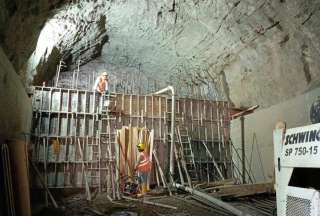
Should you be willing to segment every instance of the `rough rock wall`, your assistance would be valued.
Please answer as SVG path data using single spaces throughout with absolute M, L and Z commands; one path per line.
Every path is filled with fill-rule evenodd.
M 24 88 L 22 81 L 15 71 L 12 65 L 0 46 L 0 143 L 9 140 L 25 140 L 26 136 L 28 137 L 30 133 L 32 112 L 31 107 L 31 100 L 28 96 Z
M 118 65 L 106 63 L 106 61 L 101 57 L 100 57 L 80 67 L 79 74 L 77 68 L 71 71 L 64 72 L 60 74 L 58 84 L 59 87 L 73 88 L 77 88 L 91 90 L 93 86 L 96 79 L 102 72 L 107 71 L 109 75 L 109 90 L 121 93 L 126 93 L 149 94 L 157 91 L 168 84 L 165 80 L 160 78 L 158 79 L 149 74 L 142 71 L 140 67 L 130 66 L 122 67 Z M 57 79 L 56 75 L 52 80 L 54 84 Z M 182 93 L 179 88 L 175 89 L 181 93 Z
M 110 5 L 106 13 L 107 32 L 109 36 L 109 43 L 104 45 L 101 57 L 91 63 L 89 68 L 99 68 L 104 67 L 110 70 L 112 74 L 118 75 L 122 71 L 140 71 L 147 76 L 150 82 L 162 80 L 158 86 L 173 85 L 178 86 L 180 90 L 189 94 L 198 90 L 198 95 L 211 96 L 230 100 L 238 106 L 249 106 L 253 104 L 259 104 L 264 108 L 300 94 L 319 85 L 320 75 L 318 62 L 320 46 L 317 36 L 320 32 L 320 2 L 314 1 L 257 1 L 253 0 L 231 1 L 136 1 L 132 1 L 116 1 Z M 86 66 L 84 70 L 93 71 Z M 140 86 L 136 75 L 137 82 L 135 86 Z
M 26 63 L 24 70 L 27 74 L 27 81 L 39 84 L 44 78 L 47 79 L 53 76 L 56 72 L 56 67 L 61 59 L 64 61 L 66 67 L 79 60 L 79 56 L 81 56 L 81 64 L 84 64 L 100 55 L 102 45 L 109 39 L 105 32 L 105 16 L 103 15 L 104 5 L 100 0 L 100 4 L 92 1 L 88 2 L 85 1 L 76 3 L 77 4 L 72 3 L 65 6 L 61 7 L 51 19 L 47 21 L 42 29 L 38 39 L 36 49 Z
M 12 1 L 13 6 L 6 0 L 0 0 L 0 6 L 4 6 L 0 11 L 4 15 L 0 17 L 0 24 L 4 24 L 1 29 L 0 42 L 4 47 L 5 51 L 18 73 L 27 84 L 35 83 L 39 84 L 43 81 L 52 77 L 56 71 L 56 66 L 61 59 L 65 60 L 67 64 L 76 61 L 80 54 L 85 54 L 83 60 L 82 64 L 100 55 L 102 45 L 108 39 L 105 33 L 105 18 L 101 10 L 104 6 L 103 0 L 98 3 L 95 1 L 77 1 L 57 0 L 51 1 L 47 0 L 31 1 Z M 14 10 L 8 10 L 13 7 Z
M 317 36 L 320 32 L 320 2 L 316 0 L 303 1 L 297 0 L 281 0 L 277 1 L 265 0 L 229 0 L 225 1 L 203 0 L 167 0 L 163 1 L 147 0 L 83 1 L 79 0 L 67 4 L 54 11 L 55 16 L 46 23 L 55 22 L 61 30 L 57 31 L 57 36 L 51 39 L 51 47 L 57 47 L 58 52 L 51 58 L 43 58 L 49 53 L 45 51 L 36 57 L 30 56 L 27 71 L 28 76 L 32 77 L 37 74 L 36 80 L 38 84 L 45 76 L 52 77 L 55 69 L 44 66 L 49 60 L 55 64 L 63 57 L 70 64 L 74 65 L 79 58 L 83 59 L 82 65 L 95 58 L 90 64 L 81 69 L 91 74 L 93 69 L 107 68 L 114 77 L 126 72 L 137 71 L 132 74 L 142 74 L 142 80 L 137 75 L 133 76 L 136 83 L 132 85 L 139 87 L 144 79 L 159 83 L 159 87 L 172 84 L 185 93 L 194 93 L 208 97 L 231 100 L 238 106 L 247 106 L 258 103 L 264 108 L 300 94 L 319 85 L 320 75 L 318 62 L 320 46 L 320 40 Z M 93 52 L 86 52 L 91 46 L 87 44 L 98 44 Z M 127 84 L 127 79 L 120 76 L 122 81 Z M 38 46 L 33 54 L 37 53 Z M 48 69 L 51 73 L 45 73 Z
M 227 83 L 230 87 L 230 96 L 236 104 L 247 105 L 254 102 L 264 107 L 278 103 L 294 96 L 299 95 L 319 85 L 319 57 L 319 38 L 316 37 L 319 33 L 320 15 L 319 11 L 320 7 L 320 2 L 316 1 L 274 1 L 270 4 L 267 2 L 259 12 L 259 15 L 264 14 L 265 21 L 270 23 L 262 24 L 262 28 L 257 24 L 256 32 L 259 31 L 249 44 L 243 46 L 234 57 L 233 62 L 224 68 Z
M 26 75 L 22 68 L 35 48 L 39 34 L 46 20 L 54 14 L 55 9 L 67 2 L 63 0 L 41 0 L 37 1 L 27 0 L 22 1 L 18 0 L 0 0 L 0 10 L 2 18 L 0 33 L 0 43 L 2 46 L 9 59 L 12 63 L 17 72 L 21 76 L 25 79 Z
M 16 6 L 14 1 L 2 0 L 0 0 L 0 41 L 4 41 L 4 35 L 7 28 L 7 23 L 12 15 L 15 11 L 16 10 Z

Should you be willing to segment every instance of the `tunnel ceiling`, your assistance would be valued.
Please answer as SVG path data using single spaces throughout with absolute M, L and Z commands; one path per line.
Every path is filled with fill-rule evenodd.
M 22 78 L 28 83 L 32 82 L 39 84 L 43 79 L 48 79 L 54 75 L 58 61 L 63 58 L 69 65 L 75 65 L 80 58 L 83 71 L 96 71 L 106 68 L 114 77 L 118 75 L 124 80 L 123 74 L 132 74 L 131 79 L 145 80 L 137 85 L 146 85 L 146 82 L 158 82 L 159 87 L 171 84 L 186 92 L 197 91 L 208 96 L 231 100 L 237 106 L 248 106 L 256 104 L 267 107 L 303 93 L 319 85 L 320 77 L 320 38 L 320 2 L 316 0 L 303 1 L 299 0 L 223 0 L 163 0 L 65 1 L 45 1 L 45 0 L 10 3 L 10 1 L 0 0 L 0 5 L 3 11 L 0 24 L 5 23 L 1 36 L 2 45 Z M 74 70 L 71 66 L 65 70 Z

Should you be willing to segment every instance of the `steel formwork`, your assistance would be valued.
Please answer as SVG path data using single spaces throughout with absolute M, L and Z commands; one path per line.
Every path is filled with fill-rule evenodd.
M 132 95 L 112 93 L 108 112 L 105 116 L 97 111 L 99 95 L 92 91 L 51 87 L 45 87 L 35 86 L 32 99 L 33 109 L 33 120 L 32 141 L 30 147 L 32 161 L 37 164 L 44 177 L 45 182 L 49 188 L 76 188 L 97 187 L 101 190 L 111 190 L 111 194 L 115 196 L 114 186 L 119 177 L 113 174 L 116 170 L 114 152 L 119 150 L 116 141 L 116 130 L 123 126 L 142 127 L 154 130 L 154 144 L 161 166 L 166 168 L 168 155 L 168 134 L 170 133 L 171 99 L 164 96 L 144 95 Z M 230 119 L 228 102 L 190 99 L 180 99 L 176 100 L 176 117 L 177 127 L 184 127 L 188 130 L 194 154 L 194 158 L 198 168 L 199 181 L 213 181 L 219 179 L 217 171 L 212 158 L 208 158 L 208 151 L 210 152 L 225 177 L 231 177 L 232 170 L 232 163 L 229 137 Z M 35 179 L 32 186 L 40 186 Z

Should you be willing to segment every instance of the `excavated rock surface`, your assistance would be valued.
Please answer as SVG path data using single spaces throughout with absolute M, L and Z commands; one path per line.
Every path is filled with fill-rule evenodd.
M 48 62 L 55 64 L 62 58 L 70 65 L 76 65 L 77 60 L 81 59 L 81 72 L 84 77 L 95 75 L 105 68 L 110 71 L 113 82 L 140 92 L 142 86 L 145 91 L 149 90 L 147 86 L 157 83 L 152 89 L 171 84 L 178 87 L 180 94 L 185 94 L 230 100 L 238 106 L 246 106 L 257 104 L 266 107 L 298 95 L 319 85 L 320 77 L 319 64 L 320 38 L 320 2 L 316 0 L 305 1 L 295 0 L 229 0 L 225 1 L 203 0 L 151 0 L 75 1 L 71 2 L 55 1 L 54 8 L 41 4 L 43 0 L 37 2 L 39 15 L 35 16 L 31 9 L 25 14 L 18 9 L 12 16 L 8 15 L 0 20 L 10 20 L 11 25 L 6 30 L 5 44 L 14 64 L 28 80 L 38 83 L 42 80 L 51 78 L 55 72 L 55 65 L 48 68 Z M 41 37 L 40 29 L 38 23 L 44 23 L 43 31 L 47 28 L 50 36 Z M 72 73 L 63 74 L 62 84 L 67 82 Z M 46 40 L 50 42 L 46 47 L 39 46 Z M 66 71 L 73 71 L 74 67 L 68 67 Z M 29 42 L 37 40 L 38 46 Z M 31 28 L 21 28 L 27 24 Z M 49 19 L 45 23 L 42 17 Z M 6 14 L 10 14 L 9 8 Z M 40 34 L 38 41 L 36 36 Z

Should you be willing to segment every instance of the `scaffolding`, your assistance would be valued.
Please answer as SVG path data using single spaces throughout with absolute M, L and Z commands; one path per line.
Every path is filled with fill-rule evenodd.
M 37 165 L 48 188 L 80 188 L 87 189 L 96 188 L 100 191 L 106 190 L 111 198 L 117 198 L 119 192 L 117 184 L 119 177 L 115 174 L 117 170 L 115 152 L 118 148 L 116 140 L 116 130 L 126 126 L 154 129 L 154 153 L 156 153 L 159 165 L 166 173 L 168 166 L 168 155 L 170 140 L 171 108 L 172 102 L 169 97 L 156 95 L 141 95 L 110 93 L 108 98 L 110 102 L 106 109 L 97 109 L 101 103 L 97 100 L 102 100 L 101 96 L 92 91 L 65 88 L 34 86 L 32 101 L 33 107 L 33 117 L 32 136 L 30 148 L 32 161 Z M 192 161 L 185 159 L 185 164 L 193 184 L 201 182 L 209 182 L 231 177 L 233 173 L 229 133 L 230 126 L 229 103 L 224 101 L 215 101 L 180 98 L 175 101 L 175 112 L 176 130 L 179 135 L 180 145 L 176 143 L 178 158 L 188 156 L 187 147 L 191 150 Z M 39 187 L 39 183 L 35 179 L 32 186 Z M 179 182 L 179 175 L 175 175 L 174 179 Z

